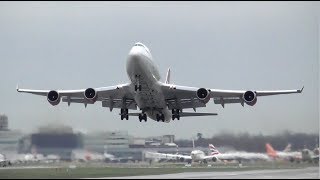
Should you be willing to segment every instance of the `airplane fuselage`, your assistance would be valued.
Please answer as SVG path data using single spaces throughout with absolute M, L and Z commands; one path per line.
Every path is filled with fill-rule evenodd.
M 161 89 L 160 74 L 157 67 L 153 61 L 151 54 L 147 47 L 140 43 L 136 43 L 136 44 L 130 51 L 128 57 L 126 66 L 127 74 L 131 82 L 131 92 L 138 107 L 152 119 L 157 121 L 157 114 L 163 114 L 165 122 L 170 122 L 172 115 L 167 107 L 164 95 Z M 141 90 L 135 92 L 134 85 L 141 86 Z
M 199 150 L 193 150 L 191 153 L 192 162 L 193 161 L 203 161 L 205 156 L 205 153 L 203 151 Z

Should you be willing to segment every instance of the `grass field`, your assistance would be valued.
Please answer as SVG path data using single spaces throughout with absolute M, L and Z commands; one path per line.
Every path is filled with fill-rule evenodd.
M 240 167 L 233 165 L 227 166 L 223 165 L 219 165 L 210 167 L 202 166 L 189 167 L 168 165 L 163 165 L 159 164 L 158 166 L 142 167 L 93 167 L 95 166 L 87 167 L 82 167 L 70 168 L 67 166 L 56 168 L 55 167 L 49 168 L 43 168 L 21 169 L 14 169 L 6 168 L 0 169 L 0 179 L 17 178 L 83 178 L 106 177 L 126 176 L 143 175 L 152 175 L 165 174 L 187 172 L 197 172 L 220 171 L 237 171 L 248 170 L 269 169 L 292 168 L 303 168 L 311 165 L 303 164 L 285 164 L 265 165 L 265 164 L 254 166 L 256 165 L 246 165 L 240 168 Z

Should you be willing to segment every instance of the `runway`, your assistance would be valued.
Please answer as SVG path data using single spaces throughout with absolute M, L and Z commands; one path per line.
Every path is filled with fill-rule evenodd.
M 10 166 L 8 167 L 0 167 L 0 172 L 1 170 L 16 169 L 42 169 L 44 168 L 49 169 L 60 168 L 62 167 L 56 166 L 12 166 L 14 167 Z
M 194 179 L 192 178 L 199 179 L 210 179 L 214 178 L 225 179 L 251 179 L 255 178 L 264 179 L 276 178 L 283 179 L 319 179 L 319 167 L 307 167 L 309 168 L 297 169 L 288 169 L 266 170 L 251 170 L 247 171 L 217 172 L 191 172 L 171 174 L 154 175 L 138 176 L 128 176 L 118 177 L 98 178 L 99 179 Z

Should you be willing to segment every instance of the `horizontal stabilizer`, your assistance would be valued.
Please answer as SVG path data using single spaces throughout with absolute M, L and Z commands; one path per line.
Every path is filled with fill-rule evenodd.
M 216 113 L 204 113 L 190 112 L 181 112 L 180 115 L 180 117 L 197 116 L 208 116 L 219 115 Z
M 196 116 L 208 116 L 219 115 L 216 113 L 205 113 L 189 112 L 181 112 L 180 115 L 180 117 Z M 140 113 L 128 113 L 129 116 L 139 116 Z

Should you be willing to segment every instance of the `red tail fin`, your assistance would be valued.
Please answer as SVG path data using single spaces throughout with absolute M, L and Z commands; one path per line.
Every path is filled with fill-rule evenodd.
M 219 154 L 221 153 L 215 148 L 213 144 L 209 144 L 210 155 L 214 155 Z
M 266 145 L 266 151 L 269 156 L 274 158 L 277 157 L 277 153 L 273 148 L 271 145 L 272 144 L 266 143 L 265 147 Z

